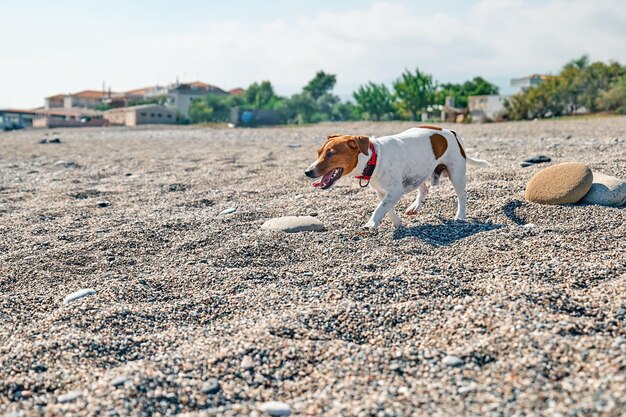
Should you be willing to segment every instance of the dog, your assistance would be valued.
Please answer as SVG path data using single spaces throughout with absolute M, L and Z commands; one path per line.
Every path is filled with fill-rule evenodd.
M 482 166 L 490 166 L 489 161 L 468 157 L 465 152 L 463 141 L 455 131 L 435 126 L 419 126 L 398 134 L 372 139 L 365 136 L 339 135 L 331 135 L 318 150 L 318 158 L 305 172 L 306 176 L 319 180 L 313 183 L 314 188 L 329 189 L 341 178 L 355 171 L 361 175 L 354 176 L 362 187 L 372 186 L 380 201 L 364 228 L 376 230 L 387 213 L 395 227 L 402 227 L 402 221 L 395 211 L 395 205 L 404 194 L 418 190 L 417 198 L 406 210 L 406 215 L 415 215 L 423 206 L 428 194 L 428 179 L 437 186 L 441 175 L 446 175 L 451 181 L 458 198 L 458 207 L 454 220 L 465 220 L 467 200 L 466 191 L 466 164 Z

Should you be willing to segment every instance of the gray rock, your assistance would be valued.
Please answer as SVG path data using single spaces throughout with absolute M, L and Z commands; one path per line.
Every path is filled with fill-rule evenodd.
M 323 231 L 325 228 L 322 222 L 311 216 L 286 216 L 268 220 L 260 227 L 265 230 L 274 230 L 289 233 L 308 231 Z
M 64 403 L 73 401 L 79 398 L 83 395 L 82 391 L 78 390 L 74 390 L 76 391 L 71 391 L 65 394 L 59 395 L 57 398 L 57 402 L 60 403 Z
M 530 157 L 523 160 L 520 164 L 523 167 L 525 167 L 537 164 L 550 162 L 551 158 L 544 155 L 539 155 L 531 157 Z
M 447 366 L 454 367 L 459 367 L 463 365 L 465 363 L 463 359 L 457 356 L 451 355 L 447 355 L 442 359 L 442 363 Z
M 221 390 L 221 386 L 218 380 L 214 378 L 213 378 L 209 380 L 202 386 L 201 390 L 203 393 L 210 394 L 215 394 L 217 393 Z
M 234 213 L 236 210 L 236 208 L 232 207 L 230 207 L 223 210 L 218 214 L 223 215 Z
M 106 207 L 110 206 L 110 202 L 105 200 L 101 200 L 96 202 L 96 205 L 100 207 Z
M 56 161 L 55 164 L 57 166 L 62 166 L 66 168 L 74 168 L 78 166 L 79 165 L 75 162 L 70 160 L 58 160 L 60 161 Z
M 287 403 L 276 401 L 270 401 L 264 403 L 259 407 L 260 411 L 264 412 L 271 416 L 287 416 L 291 415 L 290 407 Z
M 593 182 L 590 189 L 580 202 L 584 204 L 591 204 L 615 207 L 619 207 L 626 204 L 626 181 L 610 176 L 601 173 L 593 172 Z
M 73 302 L 81 298 L 97 294 L 95 293 L 97 292 L 93 289 L 81 289 L 66 296 L 63 301 L 64 304 L 68 304 Z

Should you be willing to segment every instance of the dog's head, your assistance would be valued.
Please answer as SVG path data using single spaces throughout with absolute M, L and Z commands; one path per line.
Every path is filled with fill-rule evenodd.
M 308 169 L 304 174 L 311 178 L 321 178 L 320 180 L 313 183 L 313 187 L 319 187 L 322 189 L 329 189 L 340 178 L 344 175 L 350 174 L 358 164 L 358 158 L 360 153 L 368 156 L 369 148 L 369 138 L 364 136 L 338 135 L 332 135 L 327 137 L 326 142 L 318 150 L 318 158 Z

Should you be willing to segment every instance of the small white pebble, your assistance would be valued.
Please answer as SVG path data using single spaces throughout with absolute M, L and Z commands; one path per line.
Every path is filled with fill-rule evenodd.
M 57 402 L 60 403 L 64 403 L 73 401 L 79 398 L 83 395 L 82 391 L 78 390 L 74 390 L 76 391 L 71 391 L 65 394 L 59 395 L 57 398 Z
M 119 376 L 111 380 L 111 385 L 116 387 L 120 385 L 123 385 L 127 380 L 128 379 L 124 376 Z
M 276 401 L 270 401 L 264 403 L 260 406 L 260 410 L 272 416 L 287 416 L 291 415 L 290 407 L 287 403 Z
M 447 366 L 453 367 L 457 367 L 461 366 L 465 363 L 463 359 L 457 356 L 452 355 L 448 355 L 443 358 L 442 363 Z
M 86 288 L 88 289 L 82 289 L 72 293 L 66 296 L 63 301 L 64 304 L 68 304 L 82 298 L 96 294 L 96 291 L 93 289 Z
M 236 208 L 232 207 L 230 207 L 223 210 L 218 214 L 223 215 L 230 214 L 235 212 L 236 210 Z

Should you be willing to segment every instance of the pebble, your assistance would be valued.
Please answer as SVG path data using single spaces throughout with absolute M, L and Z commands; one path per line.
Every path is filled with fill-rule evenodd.
M 551 162 L 551 158 L 544 155 L 539 155 L 531 157 L 530 157 L 523 160 L 520 164 L 523 167 L 525 167 L 537 164 Z
M 251 357 L 246 355 L 247 356 L 244 356 L 241 362 L 241 368 L 245 370 L 248 370 L 253 368 L 254 366 L 254 364 Z
M 524 196 L 526 200 L 535 203 L 552 205 L 571 204 L 580 201 L 591 188 L 593 176 L 591 171 L 585 164 L 573 162 L 554 165 L 539 171 L 531 178 L 527 185 Z
M 447 366 L 454 367 L 459 367 L 463 365 L 465 363 L 463 359 L 457 356 L 451 355 L 447 355 L 442 359 L 442 363 Z
M 214 394 L 218 393 L 221 389 L 221 386 L 218 380 L 214 378 L 213 378 L 209 380 L 201 387 L 201 392 L 208 394 Z
M 109 202 L 105 200 L 101 200 L 96 202 L 96 205 L 100 207 L 106 207 L 110 206 L 110 202 Z
M 298 148 L 302 146 L 301 144 L 296 143 L 292 143 L 288 145 L 288 147 L 293 148 Z
M 115 387 L 125 384 L 125 383 L 127 380 L 128 379 L 124 376 L 119 376 L 111 380 L 111 385 Z
M 593 175 L 593 182 L 589 191 L 582 199 L 579 203 L 616 207 L 620 207 L 626 204 L 626 181 L 605 174 L 594 172 Z
M 475 390 L 475 388 L 471 386 L 462 386 L 458 388 L 457 392 L 461 395 L 465 395 Z
M 259 407 L 260 411 L 264 412 L 271 416 L 287 416 L 291 415 L 291 411 L 290 407 L 287 403 L 276 401 L 270 401 L 264 403 Z
M 58 160 L 60 161 L 56 161 L 54 165 L 58 166 L 62 166 L 66 168 L 73 168 L 78 166 L 76 163 L 76 162 L 69 160 Z
M 233 207 L 230 207 L 223 210 L 218 214 L 223 215 L 234 213 L 237 209 Z
M 307 231 L 321 231 L 325 230 L 323 223 L 317 219 L 311 216 L 287 216 L 270 219 L 266 221 L 261 227 L 262 229 L 267 230 L 282 231 L 288 233 L 293 233 Z
M 89 289 L 82 289 L 72 293 L 66 296 L 63 301 L 64 304 L 68 304 L 73 302 L 79 299 L 97 294 L 96 293 L 95 289 L 91 289 L 87 288 Z
M 73 401 L 79 398 L 83 395 L 82 391 L 78 390 L 74 390 L 76 391 L 71 391 L 65 394 L 59 395 L 57 398 L 57 402 L 60 403 L 64 403 Z

